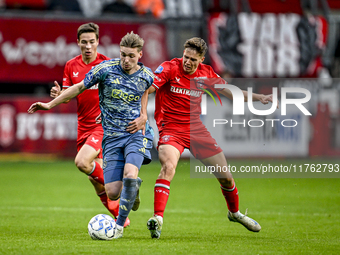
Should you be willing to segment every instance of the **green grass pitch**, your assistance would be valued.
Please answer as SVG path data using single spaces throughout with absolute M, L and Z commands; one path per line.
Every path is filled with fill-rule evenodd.
M 162 236 L 159 240 L 151 239 L 145 224 L 153 212 L 153 187 L 160 168 L 157 162 L 141 168 L 140 176 L 144 181 L 141 187 L 142 202 L 139 210 L 130 214 L 131 225 L 125 230 L 123 239 L 108 241 L 96 241 L 91 239 L 87 232 L 87 223 L 95 214 L 108 213 L 101 204 L 86 176 L 78 171 L 71 160 L 58 162 L 0 162 L 0 254 L 148 254 L 340 254 L 340 178 L 324 179 L 243 178 L 236 179 L 240 197 L 240 209 L 242 213 L 248 207 L 248 214 L 261 224 L 262 230 L 258 233 L 249 232 L 242 225 L 230 222 L 227 218 L 227 208 L 216 179 L 198 179 L 190 178 L 189 161 L 180 161 L 176 175 L 171 185 L 171 191 L 165 214 Z M 244 164 L 248 161 L 230 160 L 233 165 Z M 299 163 L 319 161 L 308 159 Z M 322 161 L 335 163 L 335 160 Z

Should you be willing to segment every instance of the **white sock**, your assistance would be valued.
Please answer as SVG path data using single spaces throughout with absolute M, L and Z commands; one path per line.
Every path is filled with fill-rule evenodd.
M 160 222 L 162 226 L 163 223 L 163 217 L 159 216 L 160 215 L 155 215 L 155 216 Z
M 116 228 L 120 230 L 121 230 L 125 227 L 123 226 L 121 226 L 117 224 L 116 223 Z

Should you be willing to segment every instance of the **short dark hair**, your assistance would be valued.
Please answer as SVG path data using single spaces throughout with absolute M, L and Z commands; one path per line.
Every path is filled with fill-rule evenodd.
M 77 35 L 78 40 L 80 39 L 80 35 L 84 33 L 95 33 L 97 39 L 99 39 L 99 26 L 97 24 L 90 22 L 92 23 L 87 23 L 82 25 L 78 28 Z
M 201 38 L 197 37 L 193 37 L 193 38 L 187 40 L 184 45 L 185 49 L 188 48 L 195 50 L 200 56 L 204 56 L 206 53 L 208 48 L 206 42 Z
M 144 44 L 144 40 L 137 34 L 134 34 L 132 30 L 130 33 L 128 33 L 121 39 L 120 46 L 132 48 L 137 48 L 137 49 L 139 53 L 142 49 Z

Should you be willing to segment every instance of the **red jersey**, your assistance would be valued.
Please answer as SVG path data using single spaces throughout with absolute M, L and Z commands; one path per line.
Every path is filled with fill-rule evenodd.
M 97 126 L 101 126 L 101 124 L 96 124 L 95 119 L 100 113 L 99 102 L 98 85 L 95 85 L 77 96 L 77 103 L 78 125 L 78 134 L 85 132 Z M 109 60 L 109 58 L 97 52 L 97 58 L 92 62 L 88 64 L 85 64 L 82 59 L 82 55 L 79 55 L 72 59 L 67 62 L 64 69 L 63 80 L 63 89 L 67 89 L 71 86 L 80 82 L 84 79 L 86 74 L 95 66 L 105 60 Z
M 218 76 L 209 65 L 199 64 L 196 72 L 191 75 L 184 72 L 182 62 L 182 58 L 177 58 L 164 62 L 156 69 L 153 86 L 157 89 L 156 96 L 155 121 L 160 130 L 162 124 L 172 123 L 173 124 L 187 124 L 200 123 L 201 105 L 200 107 L 202 95 L 205 92 L 197 87 L 194 82 L 190 82 L 190 79 L 198 80 L 202 79 L 203 80 L 209 78 L 218 78 Z

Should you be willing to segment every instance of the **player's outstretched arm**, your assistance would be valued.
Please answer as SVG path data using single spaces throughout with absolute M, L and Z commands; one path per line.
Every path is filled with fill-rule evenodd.
M 261 94 L 252 93 L 252 100 L 255 101 L 259 101 L 263 104 L 268 104 L 270 102 L 274 103 L 273 102 L 273 95 L 271 94 L 267 95 Z M 248 102 L 248 92 L 246 91 L 241 91 L 244 93 L 245 97 L 244 96 L 246 102 L 247 100 Z M 275 107 L 279 108 L 279 102 L 277 99 L 277 106 Z
M 86 89 L 84 85 L 83 81 L 77 84 L 76 84 L 68 89 L 58 97 L 47 103 L 37 102 L 31 105 L 29 109 L 28 108 L 28 113 L 33 113 L 39 110 L 49 110 L 56 106 L 69 100 L 83 92 Z
M 233 96 L 230 90 L 226 88 L 225 88 L 221 90 L 218 90 L 218 93 L 223 95 L 228 98 L 232 100 L 233 98 Z
M 255 101 L 259 101 L 263 104 L 268 104 L 269 102 L 273 102 L 273 98 L 272 94 L 268 95 L 267 95 L 252 93 L 252 100 Z M 233 97 L 233 96 L 230 90 L 226 88 L 222 89 L 224 90 L 219 90 L 218 92 L 223 95 L 231 99 L 232 101 Z M 248 92 L 244 90 L 242 90 L 242 92 L 244 96 L 244 101 L 247 102 L 248 100 Z M 277 108 L 279 108 L 279 100 L 277 103 Z

